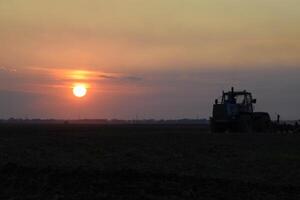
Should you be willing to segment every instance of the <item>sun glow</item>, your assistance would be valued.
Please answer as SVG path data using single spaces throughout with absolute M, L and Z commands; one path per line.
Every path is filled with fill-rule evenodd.
M 74 96 L 78 97 L 79 98 L 86 96 L 87 92 L 87 87 L 85 85 L 81 84 L 77 85 L 76 84 L 73 88 L 73 92 Z

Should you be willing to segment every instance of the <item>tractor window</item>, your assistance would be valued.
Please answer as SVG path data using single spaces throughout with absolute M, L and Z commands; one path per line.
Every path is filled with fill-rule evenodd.
M 237 104 L 245 104 L 243 105 L 251 104 L 251 96 L 249 94 L 245 94 L 245 96 L 243 93 L 242 95 L 238 95 L 236 96 Z
M 223 100 L 228 101 L 229 98 L 228 95 L 225 95 L 225 99 Z
M 237 102 L 236 100 L 237 104 L 244 104 L 245 102 L 245 96 L 243 95 L 237 95 L 236 98 Z
M 247 102 L 245 103 L 250 104 L 252 103 L 252 99 L 250 95 L 249 94 L 245 97 L 247 97 Z
M 228 103 L 232 103 L 235 104 L 236 103 L 236 99 L 234 95 L 225 94 L 224 99 L 224 101 Z
M 224 100 L 225 102 L 244 105 L 251 104 L 251 96 L 248 94 L 235 94 L 233 95 L 229 94 L 225 94 L 224 96 Z

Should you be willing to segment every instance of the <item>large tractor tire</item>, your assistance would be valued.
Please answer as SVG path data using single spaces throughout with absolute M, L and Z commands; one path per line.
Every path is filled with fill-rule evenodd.
M 227 128 L 226 127 L 223 123 L 219 123 L 217 122 L 213 119 L 211 119 L 210 122 L 210 126 L 211 132 L 216 133 L 221 133 L 226 132 Z
M 254 114 L 253 112 L 254 129 L 257 132 L 266 132 L 271 131 L 272 127 L 272 124 L 271 119 L 268 113 L 262 112 L 255 112 Z
M 245 133 L 249 133 L 253 131 L 253 120 L 251 115 L 249 114 L 241 114 L 238 118 L 236 124 L 237 129 L 235 129 L 239 132 Z

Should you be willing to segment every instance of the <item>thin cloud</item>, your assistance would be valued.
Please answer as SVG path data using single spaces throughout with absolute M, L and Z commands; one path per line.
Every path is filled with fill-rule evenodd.
M 8 67 L 0 66 L 0 71 L 5 72 L 14 73 L 18 71 L 14 68 L 10 67 Z
M 101 74 L 97 76 L 100 78 L 107 79 L 116 79 L 116 77 L 111 75 Z
M 113 75 L 102 74 L 97 77 L 100 77 L 102 79 L 118 80 L 131 81 L 139 81 L 144 80 L 141 77 L 128 75 L 124 75 L 116 74 L 115 76 Z
M 37 77 L 43 77 L 43 82 L 47 85 L 57 84 L 59 82 L 63 85 L 67 85 L 71 84 L 75 82 L 85 82 L 90 84 L 105 83 L 110 84 L 108 83 L 120 85 L 125 83 L 128 84 L 135 83 L 143 80 L 143 78 L 132 74 L 120 73 L 116 73 L 106 72 L 94 70 L 84 70 L 78 69 L 62 68 L 58 69 L 56 68 L 42 67 L 40 68 L 27 68 L 32 76 Z M 41 85 L 41 80 L 39 80 L 39 85 Z

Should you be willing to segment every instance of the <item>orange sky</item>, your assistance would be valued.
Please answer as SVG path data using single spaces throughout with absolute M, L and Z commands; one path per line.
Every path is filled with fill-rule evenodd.
M 277 87 L 283 82 L 285 86 L 284 91 L 291 91 L 290 85 L 285 80 L 292 80 L 298 72 L 300 61 L 300 14 L 299 10 L 300 2 L 296 0 L 254 0 L 250 1 L 230 0 L 185 0 L 155 0 L 151 1 L 129 0 L 113 0 L 109 1 L 95 0 L 44 0 L 1 0 L 0 5 L 0 91 L 11 92 L 29 96 L 39 102 L 36 106 L 24 104 L 17 112 L 13 109 L 7 110 L 3 117 L 28 115 L 46 117 L 72 117 L 73 103 L 70 89 L 75 82 L 84 82 L 89 85 L 90 91 L 85 104 L 87 116 L 98 117 L 132 117 L 147 105 L 161 107 L 152 113 L 146 109 L 150 117 L 192 117 L 197 115 L 206 116 L 211 112 L 206 105 L 222 90 L 236 84 L 243 84 L 251 89 L 261 89 L 253 83 L 259 82 L 261 73 L 274 74 L 262 84 L 266 88 L 261 91 L 262 98 L 279 95 L 275 90 L 269 94 L 270 89 Z M 135 100 L 140 101 L 136 107 L 132 104 L 132 109 L 125 109 L 120 99 Z M 299 114 L 289 108 L 285 108 L 286 117 L 295 117 Z M 281 69 L 287 74 L 282 82 L 277 81 Z M 243 80 L 247 71 L 257 75 L 252 79 Z M 45 97 L 57 100 L 53 104 L 45 103 Z M 153 104 L 144 102 L 149 96 L 153 97 Z M 101 102 L 108 109 L 98 108 L 97 102 Z M 292 81 L 292 87 L 297 88 L 300 82 Z M 173 89 L 182 88 L 186 93 L 177 92 Z M 290 100 L 300 99 L 300 96 L 292 96 Z M 193 90 L 198 91 L 204 96 L 194 94 Z M 108 107 L 117 109 L 110 112 Z M 204 75 L 209 72 L 209 79 Z M 192 74 L 199 74 L 198 79 Z M 4 102 L 0 107 L 7 107 Z M 162 109 L 170 105 L 174 107 Z M 40 114 L 39 109 L 45 110 Z M 222 76 L 225 72 L 229 76 Z
M 279 64 L 290 65 L 298 65 L 300 60 L 298 56 L 300 51 L 299 42 L 300 29 L 298 25 L 300 21 L 299 9 L 300 5 L 299 1 L 293 0 L 262 0 L 245 1 L 235 0 L 227 0 L 205 1 L 189 0 L 183 2 L 178 0 L 152 1 L 128 0 L 117 1 L 81 0 L 72 1 L 64 0 L 43 1 L 35 0 L 12 0 L 0 2 L 0 19 L 1 27 L 0 40 L 1 44 L 0 57 L 3 64 L 18 68 L 31 67 L 66 67 L 71 68 L 95 66 L 101 70 L 108 71 L 141 70 L 166 68 L 170 69 L 177 68 L 231 68 L 236 65 L 243 67 Z

